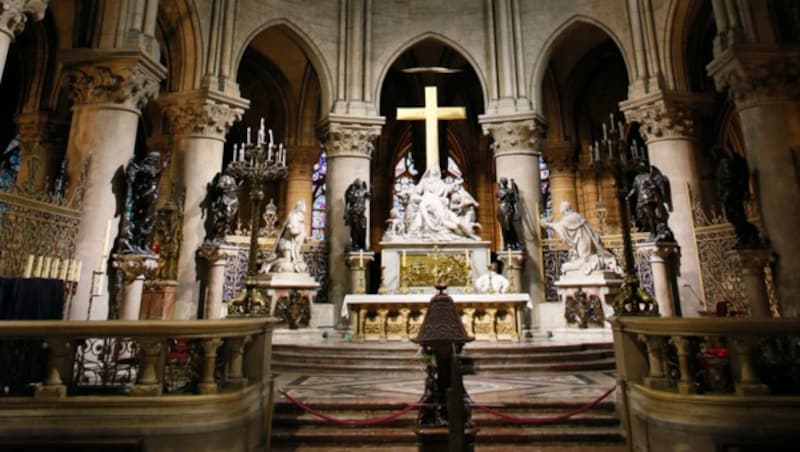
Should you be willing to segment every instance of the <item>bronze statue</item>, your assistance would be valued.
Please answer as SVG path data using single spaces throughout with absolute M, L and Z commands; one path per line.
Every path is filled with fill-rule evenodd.
M 521 232 L 521 216 L 519 212 L 519 191 L 517 186 L 513 179 L 510 180 L 505 177 L 501 177 L 498 182 L 497 197 L 498 203 L 497 216 L 500 224 L 503 240 L 503 245 L 505 250 L 517 250 L 522 249 Z
M 351 242 L 349 247 L 350 251 L 366 250 L 366 231 L 367 227 L 366 206 L 367 199 L 371 197 L 370 191 L 366 182 L 356 178 L 347 188 L 345 194 L 345 214 L 344 218 L 345 224 L 350 227 Z
M 746 160 L 741 156 L 719 145 L 714 145 L 711 150 L 712 157 L 716 163 L 714 176 L 716 188 L 723 206 L 726 217 L 733 227 L 737 239 L 734 249 L 755 249 L 764 247 L 757 228 L 747 220 L 745 205 L 750 198 L 749 183 L 749 172 Z
M 636 224 L 639 229 L 650 233 L 648 240 L 655 242 L 674 242 L 674 236 L 667 223 L 669 215 L 672 209 L 669 181 L 655 166 L 648 164 L 644 159 L 637 161 L 636 168 L 637 174 L 634 179 L 633 186 L 627 195 L 628 199 L 636 195 L 635 214 Z
M 152 250 L 147 243 L 152 232 L 155 218 L 155 208 L 158 195 L 158 182 L 161 169 L 159 165 L 160 152 L 154 151 L 148 153 L 140 162 L 136 162 L 135 157 L 131 159 L 125 170 L 126 196 L 126 206 L 123 224 L 118 244 L 118 252 L 124 254 L 154 254 Z
M 223 172 L 218 173 L 212 181 L 207 186 L 207 195 L 201 206 L 206 217 L 205 225 L 206 233 L 205 241 L 209 243 L 218 243 L 224 241 L 226 234 L 235 232 L 238 221 L 238 196 L 239 182 L 232 176 L 229 165 Z

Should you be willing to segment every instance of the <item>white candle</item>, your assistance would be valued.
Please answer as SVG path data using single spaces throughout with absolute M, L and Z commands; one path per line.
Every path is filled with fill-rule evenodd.
M 270 129 L 268 130 L 269 136 L 269 141 L 270 143 L 274 143 L 273 133 L 272 129 Z
M 25 278 L 30 278 L 32 275 L 34 263 L 34 255 L 30 254 L 27 259 L 26 267 L 24 275 Z
M 106 227 L 104 237 L 102 244 L 101 252 L 101 256 L 97 269 L 100 273 L 104 271 L 104 266 L 107 256 L 111 230 L 112 223 L 112 219 L 108 219 Z
M 233 161 L 237 161 L 238 159 L 238 147 L 236 143 L 234 143 L 233 146 Z
M 406 250 L 403 250 L 402 253 L 402 260 L 401 264 L 404 268 L 405 267 L 407 263 L 406 256 Z
M 51 265 L 52 257 L 48 256 L 44 258 L 44 260 L 40 277 L 45 278 L 49 278 L 50 276 L 50 269 Z
M 363 250 L 360 250 L 359 253 L 359 268 L 363 268 L 364 264 L 364 259 Z
M 251 128 L 249 127 L 247 127 L 246 132 L 246 144 L 249 145 L 251 144 Z
M 73 260 L 69 259 L 65 259 L 62 261 L 62 265 L 60 271 L 59 279 L 63 281 L 67 281 L 68 279 L 69 272 L 69 268 Z
M 605 123 L 602 124 L 603 135 L 603 139 L 606 140 L 607 140 L 607 127 Z
M 59 271 L 61 263 L 61 262 L 60 258 L 56 257 L 54 257 L 50 268 L 49 277 L 53 279 L 57 279 L 59 275 Z
M 43 260 L 43 256 L 37 256 L 35 261 L 33 273 L 33 277 L 37 278 L 41 277 L 42 268 Z
M 71 276 L 70 280 L 77 283 L 79 280 L 81 272 L 82 264 L 81 260 L 76 260 L 74 265 L 73 268 L 74 269 L 72 277 Z

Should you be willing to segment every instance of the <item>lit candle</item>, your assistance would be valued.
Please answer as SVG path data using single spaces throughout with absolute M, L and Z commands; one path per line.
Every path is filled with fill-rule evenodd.
M 247 127 L 246 132 L 246 144 L 249 145 L 251 144 L 251 127 Z
M 34 255 L 30 254 L 27 259 L 26 267 L 24 275 L 25 278 L 30 278 L 32 275 L 34 263 Z
M 233 161 L 238 161 L 239 159 L 237 147 L 238 147 L 236 143 L 234 143 L 233 146 Z
M 602 124 L 603 135 L 603 139 L 606 140 L 607 140 L 607 127 L 605 123 Z
M 69 270 L 72 263 L 72 259 L 65 259 L 62 263 L 61 271 L 60 272 L 59 279 L 63 281 L 67 281 L 69 276 Z
M 46 257 L 45 257 L 41 272 L 40 277 L 45 278 L 49 278 L 50 274 L 50 269 L 51 265 L 52 257 L 48 256 Z
M 37 277 L 35 278 L 41 277 L 42 268 L 43 260 L 43 256 L 37 256 L 35 262 L 33 273 L 33 277 Z
M 363 261 L 364 256 L 363 254 L 363 250 L 360 250 L 359 253 L 359 268 L 363 268 L 364 264 L 364 259 Z
M 272 129 L 268 129 L 270 130 L 268 131 L 270 139 L 269 140 L 270 143 L 274 143 L 274 140 L 273 133 Z
M 406 250 L 403 250 L 402 253 L 402 259 L 401 264 L 404 268 L 405 267 L 407 263 L 406 256 Z

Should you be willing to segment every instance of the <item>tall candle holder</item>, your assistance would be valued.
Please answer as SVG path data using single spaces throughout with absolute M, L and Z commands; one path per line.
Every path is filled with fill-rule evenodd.
M 256 290 L 258 270 L 258 240 L 259 222 L 261 218 L 261 204 L 265 197 L 264 190 L 265 185 L 285 178 L 288 173 L 286 162 L 286 149 L 283 144 L 275 145 L 272 130 L 268 130 L 270 141 L 266 141 L 264 118 L 262 118 L 255 143 L 251 143 L 251 130 L 248 126 L 246 141 L 238 148 L 234 144 L 234 159 L 229 165 L 229 171 L 238 180 L 246 181 L 250 186 L 250 197 L 252 205 L 247 273 L 244 281 L 245 289 L 244 293 L 232 300 L 229 309 L 231 314 L 248 315 L 266 314 L 268 310 L 263 296 Z
M 624 126 L 622 122 L 615 123 L 613 112 L 609 115 L 610 127 L 603 123 L 603 139 L 589 146 L 590 161 L 598 175 L 604 171 L 610 171 L 614 179 L 618 204 L 620 213 L 620 224 L 623 241 L 625 264 L 624 284 L 614 303 L 613 307 L 616 315 L 658 315 L 658 307 L 653 298 L 641 286 L 635 266 L 630 219 L 626 197 L 629 189 L 626 174 L 633 170 L 638 162 L 642 159 L 646 159 L 644 152 L 634 141 L 628 149 L 624 137 Z

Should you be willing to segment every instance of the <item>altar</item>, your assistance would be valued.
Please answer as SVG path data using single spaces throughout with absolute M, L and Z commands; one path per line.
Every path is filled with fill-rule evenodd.
M 352 337 L 358 341 L 407 341 L 416 338 L 425 315 L 432 293 L 424 294 L 395 294 L 385 295 L 363 294 L 351 294 L 345 296 L 341 311 L 341 317 L 350 320 Z M 455 305 L 464 326 L 469 336 L 481 341 L 519 341 L 522 336 L 523 309 L 534 307 L 528 293 L 497 294 L 452 294 Z

